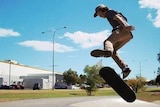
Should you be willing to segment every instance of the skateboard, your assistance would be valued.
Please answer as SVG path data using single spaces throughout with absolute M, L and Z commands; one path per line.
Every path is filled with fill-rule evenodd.
M 96 57 L 110 57 L 111 56 L 111 52 L 110 51 L 106 51 L 98 49 L 94 49 L 96 50 L 91 51 L 90 55 L 91 53 L 91 56 Z
M 126 101 L 129 102 L 134 102 L 136 100 L 136 96 L 132 89 L 119 77 L 121 76 L 118 76 L 114 69 L 113 69 L 110 67 L 103 67 L 99 72 L 100 76 L 114 89 L 117 93 L 118 94 Z

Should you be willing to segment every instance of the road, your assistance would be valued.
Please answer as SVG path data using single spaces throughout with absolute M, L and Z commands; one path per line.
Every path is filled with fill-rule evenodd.
M 133 103 L 128 103 L 124 101 L 124 100 L 119 97 L 110 96 L 110 97 L 93 97 L 94 96 L 90 97 L 91 96 L 87 97 L 78 97 L 62 98 L 52 98 L 38 99 L 24 100 L 9 102 L 0 103 L 0 107 L 119 107 L 117 106 L 124 107 L 160 107 L 160 105 L 152 103 L 145 102 L 143 101 L 137 100 Z

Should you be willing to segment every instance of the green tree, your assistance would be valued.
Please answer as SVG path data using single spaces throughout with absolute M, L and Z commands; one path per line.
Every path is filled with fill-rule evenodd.
M 159 74 L 156 78 L 156 81 L 157 85 L 160 84 L 160 76 Z
M 157 59 L 160 64 L 160 52 L 157 54 L 158 58 Z
M 146 89 L 145 84 L 146 86 L 146 78 L 142 77 L 137 77 L 137 80 L 138 90 L 145 91 Z
M 101 77 L 99 76 L 99 72 L 100 68 L 96 68 L 98 67 L 96 65 L 89 67 L 91 66 L 87 65 L 84 70 L 84 72 L 86 75 L 86 81 L 87 85 L 88 85 L 90 86 L 86 88 L 87 93 L 88 95 L 92 95 L 92 92 L 96 91 L 97 89 L 96 85 L 102 82 L 103 81 Z
M 79 81 L 78 81 L 80 85 L 85 83 L 86 81 L 86 75 L 81 74 L 79 77 Z
M 78 76 L 77 72 L 72 70 L 73 69 L 70 69 L 66 71 L 63 73 L 64 79 L 63 77 L 64 81 L 68 84 L 66 85 L 73 85 L 77 83 L 78 81 Z
M 131 79 L 127 80 L 127 84 L 136 92 L 138 92 L 138 90 L 145 91 L 145 86 L 144 88 L 146 79 L 143 77 L 136 77 L 136 79 Z
M 159 84 L 160 84 L 160 68 L 159 66 L 157 72 L 156 83 Z M 157 54 L 158 58 L 157 59 L 160 64 L 160 52 Z
M 157 85 L 159 85 L 160 83 L 160 67 L 158 67 L 156 80 Z
M 158 67 L 157 74 L 158 75 L 160 75 L 160 67 Z

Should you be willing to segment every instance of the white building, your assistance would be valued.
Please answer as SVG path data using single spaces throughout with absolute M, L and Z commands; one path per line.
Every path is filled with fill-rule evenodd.
M 24 83 L 24 87 L 27 88 L 32 88 L 34 84 L 35 83 L 39 83 L 41 85 L 42 89 L 51 89 L 53 86 L 53 82 L 55 82 L 63 81 L 63 77 L 62 73 L 54 72 L 54 81 L 53 80 L 53 72 L 51 71 L 38 68 L 31 67 L 17 63 L 16 61 L 11 60 L 7 60 L 5 61 L 0 61 L 0 85 L 10 85 L 14 83 L 12 82 L 22 82 Z

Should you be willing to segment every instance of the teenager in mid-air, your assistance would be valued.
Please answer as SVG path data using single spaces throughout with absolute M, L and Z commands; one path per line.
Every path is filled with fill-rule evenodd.
M 123 79 L 127 77 L 131 71 L 127 64 L 121 59 L 117 52 L 117 50 L 121 48 L 123 46 L 129 41 L 133 38 L 131 31 L 134 30 L 134 27 L 128 24 L 127 19 L 126 17 L 122 15 L 123 14 L 114 10 L 109 9 L 108 7 L 102 4 L 100 4 L 100 5 L 96 7 L 94 15 L 94 17 L 96 17 L 98 16 L 102 18 L 107 19 L 111 26 L 113 27 L 111 35 L 104 41 L 104 48 L 103 50 L 97 49 L 92 51 L 91 54 L 92 56 L 97 57 L 112 57 L 113 59 L 118 65 L 121 69 L 123 74 Z

